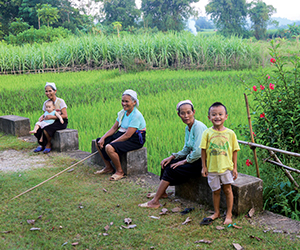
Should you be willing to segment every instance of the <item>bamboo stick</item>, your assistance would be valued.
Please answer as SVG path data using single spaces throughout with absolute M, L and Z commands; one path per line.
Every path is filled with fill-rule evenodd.
M 76 163 L 67 168 L 51 177 L 35 186 L 27 190 L 12 198 L 11 200 L 13 200 L 29 192 L 45 183 L 52 179 L 56 177 L 73 167 L 84 161 L 98 153 L 98 151 L 95 152 L 88 156 Z
M 254 143 L 254 139 L 252 127 L 250 112 L 249 107 L 247 96 L 244 92 L 244 95 L 246 104 L 248 119 L 250 131 L 250 134 L 252 143 Z M 258 179 L 260 176 L 258 162 L 257 158 L 256 149 L 257 148 L 252 148 L 254 156 L 256 169 Z
M 299 188 L 299 186 L 297 182 L 295 181 L 293 177 L 287 169 L 283 167 L 283 170 L 286 175 L 293 184 L 298 188 Z M 283 166 L 284 166 L 280 160 L 275 153 L 271 150 L 269 150 L 270 153 L 272 157 L 274 157 L 276 161 L 282 165 Z M 296 172 L 298 171 L 294 171 L 297 169 L 292 170 L 292 171 Z M 300 174 L 300 169 L 299 172 Z
M 265 159 L 265 161 L 273 164 L 284 168 L 297 173 L 300 174 L 300 170 L 292 168 L 292 167 L 287 166 L 275 161 L 269 159 Z
M 251 147 L 256 147 L 264 149 L 271 150 L 275 152 L 281 153 L 293 156 L 300 157 L 300 154 L 298 153 L 291 152 L 279 149 L 278 149 L 271 147 L 266 146 L 259 144 L 238 140 L 238 142 L 245 145 L 249 145 Z

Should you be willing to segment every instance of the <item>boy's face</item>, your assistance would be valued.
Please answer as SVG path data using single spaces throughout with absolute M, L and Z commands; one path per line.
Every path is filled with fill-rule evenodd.
M 47 102 L 45 106 L 46 106 L 46 111 L 50 113 L 55 110 L 55 105 L 54 107 L 53 103 L 49 102 Z
M 222 106 L 219 106 L 215 107 L 211 107 L 210 112 L 208 118 L 213 124 L 215 126 L 222 126 L 227 119 L 228 115 L 227 115 L 224 107 Z

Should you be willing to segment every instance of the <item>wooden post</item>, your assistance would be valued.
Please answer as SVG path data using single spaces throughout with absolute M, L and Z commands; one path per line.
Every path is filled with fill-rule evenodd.
M 248 96 L 244 93 L 246 105 L 248 118 L 249 125 L 251 138 L 252 143 L 254 143 L 254 139 L 252 127 L 251 118 L 250 114 L 248 101 L 247 97 Z M 259 168 L 258 163 L 256 151 L 256 147 L 252 148 L 254 156 L 255 162 L 256 167 L 257 177 L 260 178 Z

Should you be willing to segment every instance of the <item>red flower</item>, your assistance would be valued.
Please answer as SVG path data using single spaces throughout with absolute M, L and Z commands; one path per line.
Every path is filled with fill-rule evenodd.
M 272 58 L 270 60 L 271 63 L 275 63 L 276 61 L 276 59 Z
M 274 84 L 270 83 L 269 86 L 270 89 L 273 90 L 274 90 Z
M 268 79 L 270 79 L 270 76 L 268 74 Z
M 269 129 L 270 128 L 267 128 L 267 132 Z
M 256 135 L 253 131 L 253 135 L 256 136 Z
M 263 112 L 261 115 L 260 113 L 260 118 L 265 118 L 265 114 Z
M 263 90 L 265 89 L 265 86 L 261 85 L 260 84 L 260 89 Z
M 253 88 L 254 91 L 257 91 L 257 86 L 254 85 Z
M 283 100 L 279 99 L 279 103 L 280 102 Z
M 246 161 L 246 165 L 248 166 L 253 165 L 253 164 L 248 158 Z

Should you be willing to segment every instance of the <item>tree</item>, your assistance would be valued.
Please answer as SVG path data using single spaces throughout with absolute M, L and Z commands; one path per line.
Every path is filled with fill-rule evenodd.
M 205 8 L 207 14 L 210 15 L 215 25 L 218 30 L 222 35 L 229 36 L 234 34 L 242 36 L 246 35 L 245 23 L 246 25 L 247 7 L 246 0 L 210 0 L 208 4 Z
M 23 22 L 22 18 L 16 18 L 15 22 L 13 22 L 11 23 L 9 28 L 10 32 L 14 35 L 16 35 L 30 28 L 29 24 L 25 22 Z
M 117 21 L 117 22 L 121 22 L 124 27 L 132 26 L 136 26 L 136 22 L 139 17 L 140 17 L 141 13 L 141 11 L 136 7 L 135 0 L 106 0 L 105 2 L 104 0 L 104 5 L 105 19 L 104 24 L 109 25 Z
M 253 1 L 249 4 L 249 8 L 248 12 L 252 23 L 252 28 L 254 31 L 254 35 L 257 40 L 262 39 L 266 37 L 267 26 L 269 23 L 270 18 L 272 14 L 276 12 L 276 10 L 272 5 L 268 5 L 261 0 L 256 0 L 258 1 Z
M 1 31 L 4 35 L 8 35 L 9 31 L 9 26 L 12 21 L 17 17 L 18 17 L 19 7 L 21 4 L 22 0 L 11 0 L 9 1 L 0 1 L 0 21 L 2 29 Z
M 144 21 L 144 26 L 147 27 L 153 28 L 157 27 L 160 31 L 175 30 L 180 31 L 184 29 L 186 25 L 185 19 L 186 20 L 195 13 L 194 8 L 189 5 L 192 3 L 198 2 L 200 0 L 142 0 L 142 4 L 141 9 L 143 11 Z
M 196 21 L 196 27 L 197 31 L 201 30 L 202 29 L 214 29 L 214 26 L 212 22 L 207 20 L 207 18 L 203 16 L 201 17 L 199 17 Z
M 119 31 L 121 30 L 122 26 L 122 24 L 120 22 L 116 21 L 117 22 L 113 22 L 112 24 L 115 30 L 116 28 L 117 30 L 118 38 L 119 36 Z
M 58 9 L 54 7 L 53 7 L 49 4 L 44 4 L 40 6 L 42 7 L 41 8 L 36 10 L 38 15 L 38 19 L 39 17 L 41 21 L 47 22 L 47 23 L 48 28 L 50 23 L 51 25 L 54 21 L 58 21 L 59 16 L 58 13 Z

